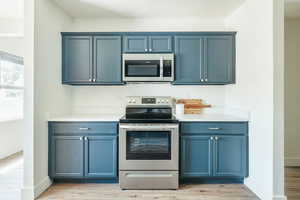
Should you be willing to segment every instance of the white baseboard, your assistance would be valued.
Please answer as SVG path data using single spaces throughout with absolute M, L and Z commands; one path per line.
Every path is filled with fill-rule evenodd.
M 287 197 L 285 196 L 273 196 L 273 200 L 287 200 Z
M 52 181 L 51 180 L 48 176 L 46 177 L 38 184 L 34 187 L 34 198 L 37 198 L 38 197 L 52 185 Z
M 26 188 L 22 188 L 21 191 L 21 199 L 24 200 L 34 200 L 34 189 L 31 187 L 24 187 Z
M 285 160 L 285 166 L 291 167 L 295 167 L 300 166 L 300 157 L 286 157 Z

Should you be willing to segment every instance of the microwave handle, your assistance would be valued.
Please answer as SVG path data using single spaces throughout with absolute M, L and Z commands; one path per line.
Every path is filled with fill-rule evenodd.
M 160 57 L 160 78 L 163 79 L 163 57 Z

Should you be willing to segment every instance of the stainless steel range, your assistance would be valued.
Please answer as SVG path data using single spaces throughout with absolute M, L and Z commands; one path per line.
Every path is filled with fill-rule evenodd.
M 179 145 L 179 129 L 178 120 L 175 119 L 173 114 L 174 110 L 174 104 L 171 97 L 127 97 L 128 102 L 126 108 L 126 115 L 120 120 L 119 133 L 119 173 L 120 187 L 123 189 L 178 189 L 178 177 L 179 161 L 178 157 Z

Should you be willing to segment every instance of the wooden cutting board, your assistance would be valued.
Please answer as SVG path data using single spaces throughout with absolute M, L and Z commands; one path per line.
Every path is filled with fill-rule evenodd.
M 177 104 L 184 104 L 184 114 L 200 114 L 203 109 L 204 108 L 208 108 L 212 106 L 210 105 L 204 104 L 202 99 L 178 99 L 177 102 Z

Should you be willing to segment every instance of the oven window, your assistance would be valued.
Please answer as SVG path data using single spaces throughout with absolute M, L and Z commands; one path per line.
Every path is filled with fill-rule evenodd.
M 126 151 L 126 159 L 129 160 L 171 160 L 171 132 L 169 131 L 127 131 L 127 139 L 126 144 L 127 142 Z
M 160 75 L 160 62 L 157 60 L 134 60 L 128 60 L 126 61 L 125 62 L 125 75 L 128 77 L 159 77 Z

